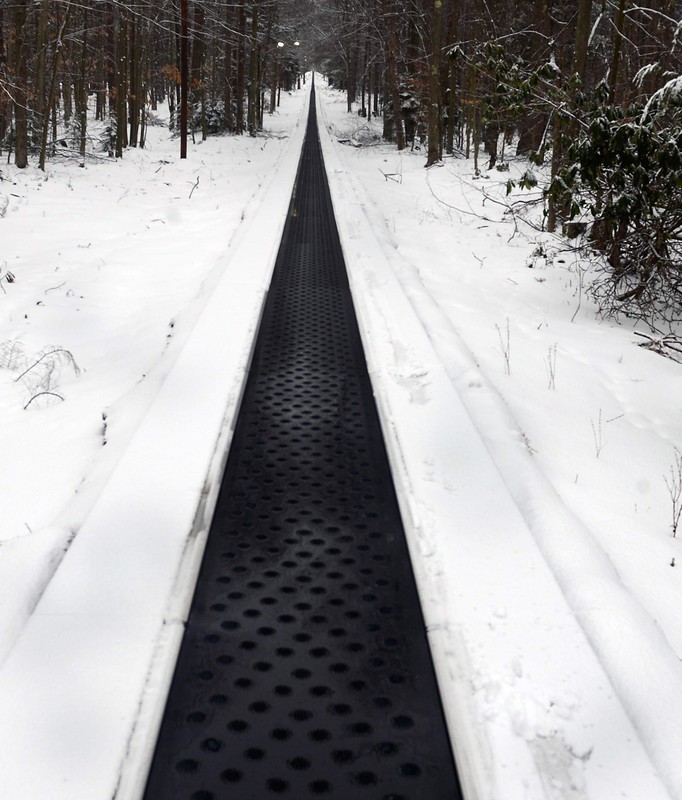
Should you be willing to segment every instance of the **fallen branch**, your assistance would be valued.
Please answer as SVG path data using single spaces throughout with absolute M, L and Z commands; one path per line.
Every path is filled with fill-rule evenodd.
M 639 343 L 639 346 L 657 353 L 666 357 L 675 358 L 671 353 L 665 351 L 671 351 L 682 354 L 682 339 L 673 334 L 666 334 L 655 336 L 644 332 L 634 331 L 634 334 L 646 340 L 645 342 Z
M 378 168 L 387 181 L 390 179 L 402 185 L 402 173 L 387 173 L 382 170 Z

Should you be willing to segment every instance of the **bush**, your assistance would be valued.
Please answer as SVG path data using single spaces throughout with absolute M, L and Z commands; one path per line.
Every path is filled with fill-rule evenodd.
M 680 319 L 682 310 L 682 112 L 679 92 L 669 90 L 672 82 L 643 106 L 624 109 L 602 105 L 595 108 L 582 134 L 575 138 L 568 150 L 568 166 L 561 170 L 549 190 L 563 211 L 564 218 L 569 220 L 591 215 L 591 241 L 605 256 L 606 268 L 602 278 L 595 283 L 592 290 L 605 313 L 623 313 L 649 320 L 662 317 L 671 321 Z

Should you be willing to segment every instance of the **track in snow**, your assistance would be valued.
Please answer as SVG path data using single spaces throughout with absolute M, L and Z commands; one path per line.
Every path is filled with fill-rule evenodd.
M 146 789 L 145 800 L 264 800 L 270 797 L 388 800 L 458 800 L 461 796 L 437 688 L 412 571 L 354 312 L 318 139 L 313 90 L 306 141 L 221 490 Z

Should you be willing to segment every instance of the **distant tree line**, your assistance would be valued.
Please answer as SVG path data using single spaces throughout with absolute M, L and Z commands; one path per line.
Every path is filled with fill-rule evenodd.
M 290 90 L 300 74 L 299 54 L 293 43 L 296 36 L 285 0 L 101 0 L 0 0 L 0 148 L 12 155 L 17 166 L 25 167 L 34 155 L 42 168 L 47 158 L 61 148 L 77 148 L 84 157 L 88 144 L 89 115 L 106 124 L 98 126 L 104 147 L 119 158 L 127 147 L 144 147 L 149 116 L 163 100 L 169 103 L 172 125 L 178 127 L 183 78 L 187 85 L 190 131 L 205 138 L 211 132 L 254 133 L 262 126 L 264 113 L 274 110 L 280 89 Z M 183 76 L 183 54 L 188 62 Z
M 429 167 L 448 155 L 472 156 L 476 169 L 505 169 L 510 153 L 529 162 L 520 184 L 531 187 L 536 180 L 534 166 L 544 163 L 552 176 L 544 196 L 548 231 L 587 229 L 592 245 L 602 251 L 610 268 L 597 292 L 604 309 L 643 315 L 662 313 L 674 318 L 682 308 L 682 0 L 157 0 L 0 0 L 0 151 L 22 168 L 35 158 L 41 167 L 55 152 L 76 150 L 84 159 L 96 130 L 99 146 L 119 158 L 128 147 L 143 147 L 149 122 L 159 102 L 168 102 L 171 127 L 203 137 L 215 132 L 256 135 L 266 114 L 275 111 L 280 90 L 293 88 L 307 66 L 315 66 L 346 94 L 348 109 L 362 118 L 378 117 L 384 138 L 399 149 L 420 148 Z

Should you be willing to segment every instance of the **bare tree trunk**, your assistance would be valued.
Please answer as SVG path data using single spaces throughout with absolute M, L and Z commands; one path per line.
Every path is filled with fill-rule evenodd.
M 225 119 L 225 129 L 230 132 L 234 129 L 232 110 L 232 91 L 233 69 L 233 44 L 229 33 L 225 39 L 224 55 L 223 92 L 223 96 Z M 226 16 L 225 20 L 226 30 L 230 30 L 232 26 L 232 7 L 228 4 L 226 7 Z
M 244 106 L 245 84 L 245 67 L 246 55 L 245 51 L 246 39 L 246 12 L 243 0 L 239 1 L 239 35 L 237 55 L 237 77 L 236 100 L 237 105 L 236 110 L 236 123 L 235 132 L 241 135 L 244 131 Z
M 528 113 L 524 115 L 519 124 L 519 137 L 516 151 L 518 155 L 526 156 L 539 151 L 543 143 L 543 137 L 549 121 L 549 115 L 544 111 L 530 109 Z M 546 42 L 545 47 L 535 45 L 528 58 L 535 68 L 546 62 L 551 40 L 551 28 L 552 24 L 547 0 L 535 0 L 534 14 L 535 28 L 540 40 Z
M 48 47 L 47 36 L 49 13 L 49 0 L 43 0 L 38 20 L 37 55 L 35 77 L 35 110 L 39 116 L 41 132 L 45 125 L 45 119 L 49 116 L 48 103 L 46 96 L 46 85 L 47 53 Z M 34 145 L 39 143 L 38 129 L 34 125 L 31 137 Z
M 126 8 L 121 8 L 119 12 L 118 44 L 117 53 L 117 100 L 116 105 L 117 115 L 116 138 L 115 154 L 117 158 L 122 158 L 124 148 L 127 146 L 127 29 Z
M 8 113 L 9 106 L 4 92 L 0 99 L 0 154 L 2 151 L 2 143 L 9 124 L 10 113 Z M 0 75 L 5 73 L 7 58 L 5 45 L 4 28 L 4 8 L 0 7 Z
M 204 67 L 205 54 L 204 35 L 204 28 L 205 16 L 203 7 L 201 3 L 197 3 L 195 7 L 194 20 L 194 36 L 192 49 L 191 72 L 191 83 L 192 111 L 197 98 L 200 104 L 201 114 L 202 140 L 207 139 L 205 104 L 205 90 Z
M 616 14 L 614 26 L 615 30 L 613 52 L 609 74 L 609 96 L 612 103 L 616 101 L 616 94 L 618 83 L 618 77 L 622 52 L 624 22 L 627 0 L 619 0 L 619 5 Z
M 453 59 L 446 59 L 448 74 L 447 117 L 447 124 L 445 136 L 445 149 L 448 154 L 452 154 L 454 150 L 454 143 L 457 118 L 457 68 Z M 459 5 L 454 5 L 451 12 L 451 16 L 448 34 L 448 41 L 453 42 L 457 40 L 457 35 L 459 24 Z
M 405 149 L 405 136 L 401 111 L 401 104 L 398 85 L 397 62 L 396 58 L 397 42 L 395 30 L 389 30 L 387 60 L 389 88 L 390 95 L 393 107 L 393 118 L 394 130 L 398 151 Z
M 440 69 L 441 32 L 442 16 L 442 0 L 434 0 L 431 51 L 431 56 L 429 66 L 429 97 L 428 120 L 428 146 L 426 168 L 440 160 L 442 155 L 441 148 L 440 124 L 441 110 Z
M 65 17 L 60 27 L 54 46 L 52 64 L 51 80 L 46 104 L 43 116 L 43 120 L 40 151 L 39 162 L 39 168 L 44 171 L 46 158 L 47 145 L 50 121 L 50 115 L 56 98 L 57 80 L 60 59 L 62 48 L 62 41 L 64 32 L 67 26 L 72 6 L 67 6 Z
M 89 18 L 87 4 L 83 12 L 83 35 L 81 55 L 80 72 L 79 84 L 76 91 L 76 99 L 80 138 L 79 149 L 81 160 L 81 165 L 83 168 L 85 164 L 85 160 L 87 137 L 87 116 L 88 94 L 87 58 L 88 38 L 88 26 Z
M 593 0 L 579 0 L 578 15 L 575 38 L 574 54 L 572 66 L 572 73 L 578 76 L 580 83 L 584 83 L 586 73 L 590 25 Z M 556 178 L 563 163 L 564 156 L 567 140 L 575 130 L 573 123 L 565 121 L 559 111 L 555 116 L 553 127 L 553 145 L 551 171 L 552 181 Z M 550 233 L 556 232 L 560 214 L 560 210 L 557 206 L 557 198 L 550 193 L 548 204 L 547 229 Z
M 28 164 L 28 127 L 27 104 L 27 83 L 26 24 L 28 0 L 19 0 L 15 3 L 14 16 L 15 42 L 15 64 L 16 86 L 14 93 L 15 136 L 15 163 L 18 168 L 25 168 Z
M 591 16 L 593 0 L 579 0 L 578 13 L 573 64 L 572 69 L 573 73 L 578 75 L 583 84 L 585 80 L 587 64 L 588 47 L 590 31 Z
M 251 136 L 255 136 L 257 131 L 258 123 L 258 99 L 259 87 L 258 78 L 259 74 L 258 53 L 258 32 L 259 10 L 257 5 L 254 1 L 252 11 L 251 34 L 251 46 L 249 72 L 248 100 L 247 121 L 248 131 Z
M 130 87 L 129 96 L 129 133 L 128 142 L 131 147 L 137 147 L 138 141 L 139 117 L 139 107 L 140 103 L 139 90 L 139 80 L 140 62 L 138 20 L 134 14 L 130 21 L 130 45 L 129 78 Z
M 188 108 L 189 78 L 189 66 L 188 51 L 189 47 L 188 38 L 188 0 L 181 0 L 180 50 L 180 130 L 181 138 L 180 159 L 187 159 Z

